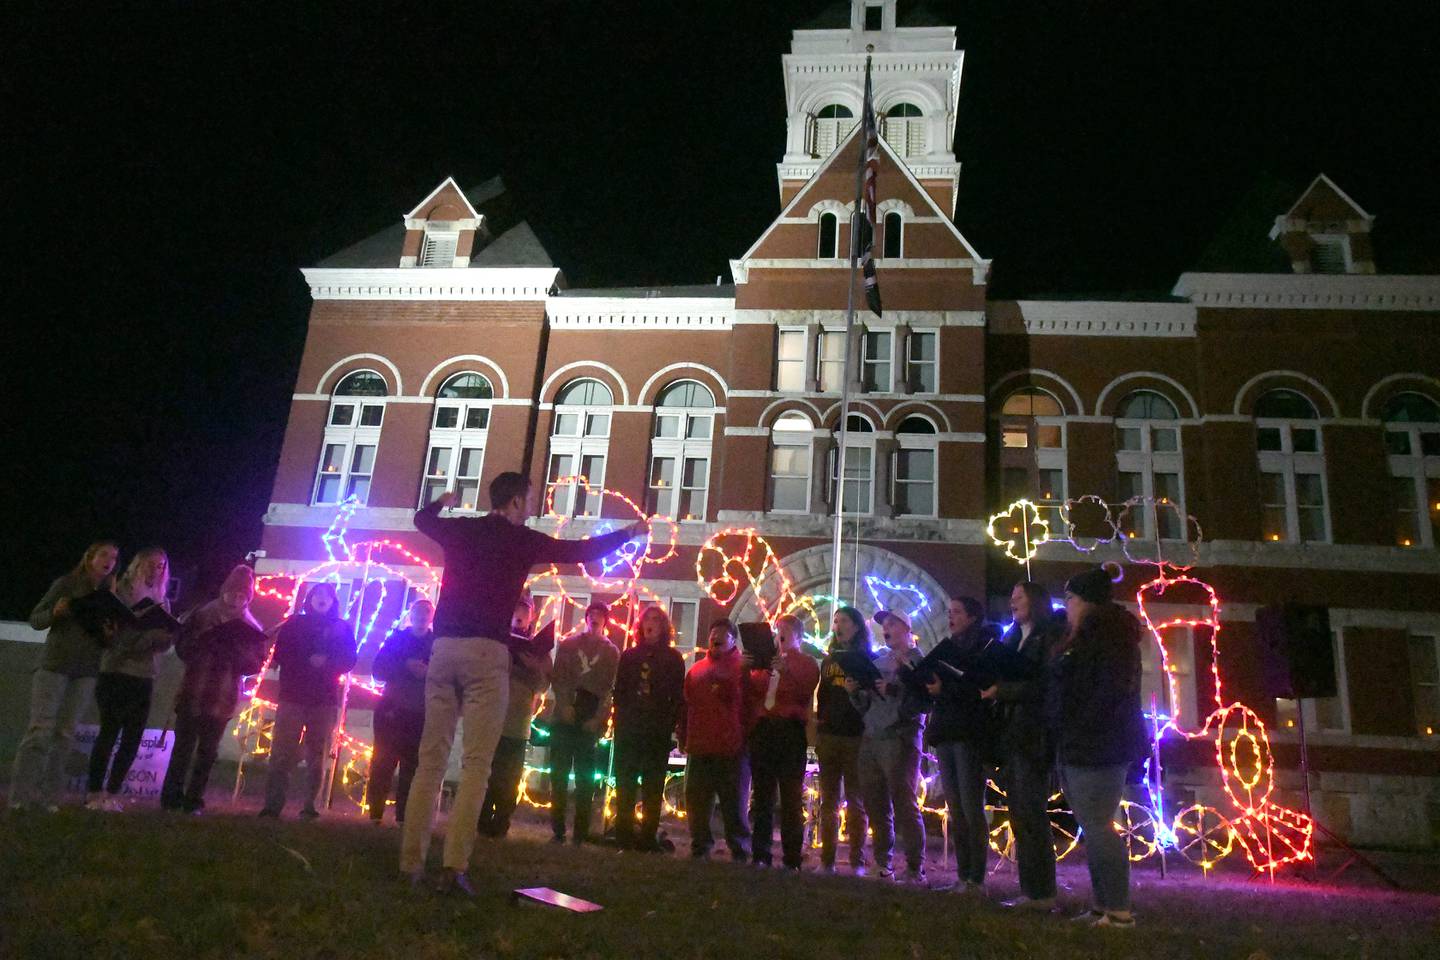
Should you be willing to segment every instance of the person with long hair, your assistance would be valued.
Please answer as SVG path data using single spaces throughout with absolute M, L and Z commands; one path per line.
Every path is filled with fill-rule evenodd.
M 1054 612 L 1049 592 L 1039 583 L 1024 580 L 1013 587 L 1009 601 L 1013 620 L 1001 642 L 1030 661 L 1035 671 L 1030 678 L 999 681 L 981 694 L 998 705 L 998 743 L 1000 783 L 1005 791 L 1009 820 L 1014 838 L 1021 896 L 1005 905 L 1048 913 L 1056 904 L 1056 865 L 1053 835 L 1047 808 L 1051 789 L 1052 756 L 1045 724 L 1045 667 L 1052 651 L 1063 638 L 1066 620 Z
M 1096 568 L 1076 575 L 1067 582 L 1065 596 L 1069 626 L 1063 640 L 1052 650 L 1048 664 L 1050 679 L 1046 711 L 1057 747 L 1057 760 L 1066 797 L 1083 832 L 1087 864 L 1092 886 L 1092 905 L 1089 915 L 1097 927 L 1131 928 L 1136 924 L 1130 908 L 1129 857 L 1124 841 L 1111 826 L 1120 806 L 1129 769 L 1145 755 L 1147 747 L 1140 695 L 1142 627 L 1134 616 L 1111 601 L 1112 582 L 1106 569 Z
M 204 795 L 224 732 L 237 707 L 243 678 L 261 671 L 269 644 L 249 608 L 255 594 L 255 575 L 249 566 L 242 564 L 233 568 L 222 583 L 218 597 L 196 608 L 185 617 L 174 645 L 185 670 L 175 705 L 175 724 L 172 751 L 161 790 L 161 809 L 199 813 L 205 808 Z
M 323 581 L 310 587 L 299 612 L 282 623 L 276 636 L 273 660 L 279 669 L 279 689 L 262 817 L 280 817 L 285 803 L 290 776 L 301 757 L 302 741 L 308 776 L 300 813 L 301 819 L 314 819 L 320 815 L 315 805 L 332 739 L 341 695 L 340 679 L 353 668 L 357 660 L 353 628 L 342 618 L 335 585 Z
M 384 683 L 384 691 L 373 713 L 374 741 L 365 801 L 372 824 L 381 824 L 397 765 L 400 775 L 395 785 L 395 822 L 403 825 L 409 791 L 417 766 L 424 721 L 425 684 L 433 646 L 434 603 L 422 598 L 412 604 L 404 626 L 391 632 L 376 656 L 372 668 L 374 678 Z
M 843 654 L 856 651 L 868 657 L 872 655 L 870 633 L 865 617 L 852 606 L 840 606 L 832 617 L 832 633 L 828 651 L 821 663 L 816 702 L 816 755 L 819 769 L 820 807 L 821 871 L 834 872 L 838 848 L 840 815 L 843 806 L 850 865 L 853 873 L 862 877 L 867 871 L 864 848 L 868 824 L 860 782 L 859 751 L 864 719 L 851 701 L 845 685 L 846 675 L 842 665 Z
M 984 801 L 989 771 L 987 756 L 994 735 L 992 710 L 975 683 L 941 667 L 928 679 L 927 688 L 935 703 L 926 730 L 926 739 L 938 761 L 948 814 L 949 831 L 955 847 L 957 864 L 956 891 L 975 894 L 983 890 L 989 849 L 989 833 Z M 965 596 L 949 601 L 947 613 L 950 632 L 929 656 L 962 672 L 968 670 L 989 644 L 997 639 L 1000 631 L 986 621 L 984 607 L 977 598 Z
M 12 810 L 33 807 L 56 811 L 64 782 L 66 760 L 73 746 L 75 728 L 81 713 L 93 697 L 105 636 L 96 634 L 75 614 L 73 602 L 110 584 L 118 558 L 118 547 L 113 541 L 103 540 L 89 544 L 77 566 L 54 581 L 28 617 L 31 628 L 48 631 L 39 662 L 32 678 L 30 709 L 26 731 L 18 745 L 11 777 L 9 805 Z
M 664 609 L 650 605 L 640 616 L 638 643 L 620 654 L 614 696 L 615 715 L 613 748 L 616 783 L 615 837 L 620 848 L 658 852 L 657 831 L 672 740 L 684 708 L 685 660 L 673 647 L 674 629 Z M 640 780 L 644 819 L 638 836 L 635 828 L 636 782 Z
M 95 693 L 100 726 L 89 757 L 86 807 L 93 810 L 118 811 L 124 809 L 119 797 L 139 748 L 150 711 L 158 657 L 171 647 L 174 635 L 168 630 L 130 626 L 120 629 L 103 653 Z M 153 603 L 168 611 L 169 566 L 167 553 L 159 547 L 144 548 L 132 558 L 114 591 L 122 603 L 133 609 Z

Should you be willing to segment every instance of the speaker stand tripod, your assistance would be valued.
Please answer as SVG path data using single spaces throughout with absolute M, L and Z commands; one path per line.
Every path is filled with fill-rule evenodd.
M 1335 880 L 1350 867 L 1357 863 L 1367 868 L 1378 878 L 1393 889 L 1400 890 L 1405 889 L 1372 861 L 1319 822 L 1313 814 L 1310 789 L 1310 769 L 1308 759 L 1308 747 L 1305 720 L 1305 699 L 1296 698 L 1300 768 L 1302 776 L 1304 811 L 1311 821 L 1316 835 L 1313 839 L 1317 841 L 1321 835 L 1347 855 L 1347 859 L 1324 879 Z M 1310 880 L 1319 879 L 1319 843 L 1314 842 Z

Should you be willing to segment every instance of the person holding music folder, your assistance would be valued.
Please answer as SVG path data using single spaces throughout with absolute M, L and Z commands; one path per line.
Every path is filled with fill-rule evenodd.
M 711 813 L 717 800 L 724 829 L 725 842 L 734 861 L 747 859 L 749 834 L 739 789 L 744 750 L 746 673 L 737 640 L 737 629 L 730 620 L 721 618 L 712 622 L 707 635 L 707 657 L 690 667 L 684 681 L 684 710 L 681 721 L 681 741 L 688 756 L 685 779 L 685 798 L 692 843 L 692 857 L 708 857 L 712 846 Z
M 874 843 L 875 859 L 881 878 L 896 879 L 891 864 L 896 826 L 900 831 L 907 867 L 905 882 L 921 885 L 927 881 L 924 868 L 925 828 L 918 802 L 921 738 L 925 723 L 926 696 L 912 670 L 922 657 L 913 637 L 909 615 L 897 610 L 881 610 L 873 618 L 882 628 L 886 644 L 873 662 L 879 676 L 867 682 L 847 676 L 846 689 L 865 723 L 859 751 L 859 766 Z
M 649 606 L 641 613 L 638 643 L 620 654 L 614 692 L 614 768 L 616 780 L 615 838 L 620 849 L 658 852 L 657 833 L 672 740 L 685 707 L 684 692 L 686 672 L 684 657 L 673 648 L 674 629 L 663 607 Z M 638 834 L 635 827 L 636 781 L 640 780 L 644 815 Z
M 772 828 L 777 791 L 780 808 L 780 827 L 783 865 L 789 870 L 801 869 L 804 839 L 803 785 L 807 755 L 807 729 L 820 673 L 818 663 L 801 649 L 805 628 L 798 617 L 784 614 L 775 621 L 776 649 L 768 664 L 757 664 L 749 654 L 746 658 L 752 719 L 747 740 L 753 777 L 752 824 L 752 862 L 763 867 L 772 865 Z
M 502 840 L 508 834 L 511 818 L 516 807 L 532 723 L 541 697 L 548 686 L 551 668 L 550 647 L 536 646 L 532 635 L 533 607 L 529 598 L 521 597 L 512 616 L 511 635 L 514 640 L 507 707 L 502 733 L 496 747 L 486 792 L 477 823 L 478 834 Z M 546 634 L 553 645 L 553 629 Z
M 403 825 L 410 786 L 415 772 L 424 720 L 425 681 L 433 645 L 434 603 L 422 598 L 412 603 L 404 627 L 390 632 L 371 666 L 373 677 L 385 686 L 373 713 L 374 743 L 368 778 L 365 803 L 372 823 L 381 824 L 397 766 L 400 772 L 395 791 L 395 822 Z
M 552 842 L 565 842 L 569 785 L 572 769 L 574 774 L 574 824 L 571 839 L 576 846 L 589 841 L 596 770 L 596 748 L 610 713 L 612 695 L 620 653 L 606 635 L 610 609 L 605 603 L 593 602 L 584 611 L 585 630 L 562 639 L 557 647 L 551 681 L 554 694 L 554 707 L 549 742 Z
M 816 702 L 816 740 L 820 801 L 821 871 L 834 872 L 838 846 L 840 811 L 844 807 L 849 860 L 853 873 L 862 877 L 866 872 L 864 845 L 867 834 L 867 820 L 859 773 L 859 750 L 865 721 L 852 702 L 845 684 L 847 658 L 858 658 L 868 663 L 872 656 L 870 634 L 865 618 L 854 607 L 840 606 L 832 616 L 832 634 L 829 649 L 821 663 Z
M 1088 915 L 1096 926 L 1130 928 L 1136 924 L 1130 909 L 1129 860 L 1126 844 L 1111 825 L 1120 807 L 1129 768 L 1147 754 L 1148 745 L 1140 697 L 1142 628 L 1134 616 L 1111 601 L 1112 582 L 1106 569 L 1097 568 L 1072 576 L 1065 588 L 1069 629 L 1050 654 L 1046 709 L 1065 795 L 1084 834 L 1086 859 L 1091 880 L 1093 905 Z
M 57 810 L 64 782 L 66 760 L 73 747 L 75 728 L 82 712 L 93 696 L 103 645 L 116 628 L 89 622 L 76 607 L 76 601 L 109 587 L 118 556 L 117 544 L 104 539 L 89 545 L 75 568 L 55 580 L 31 612 L 28 622 L 33 629 L 47 631 L 40 659 L 32 677 L 29 716 L 26 730 L 17 747 L 10 783 L 9 806 L 13 811 L 33 807 L 50 811 Z
M 139 551 L 130 562 L 115 589 L 116 597 L 136 615 L 156 607 L 151 617 L 122 625 L 102 654 L 95 695 L 99 713 L 99 728 L 89 756 L 87 783 L 87 809 L 117 811 L 124 809 L 119 799 L 126 778 L 138 752 L 149 715 L 158 655 L 171 648 L 178 623 L 168 616 L 168 557 L 163 549 L 152 547 Z
M 488 489 L 492 510 L 481 517 L 440 517 L 440 511 L 459 501 L 455 491 L 446 492 L 414 515 L 415 527 L 443 550 L 443 578 L 435 625 L 436 637 L 426 683 L 426 715 L 417 770 L 411 787 L 399 858 L 400 873 L 415 883 L 422 878 L 431 837 L 435 803 L 454 742 L 457 722 L 463 717 L 464 741 L 461 778 L 446 830 L 440 891 L 474 894 L 466 873 L 477 835 L 475 830 L 508 705 L 511 659 L 510 622 L 530 570 L 538 563 L 581 563 L 600 559 L 647 532 L 649 522 L 643 519 L 618 530 L 586 539 L 559 540 L 524 525 L 535 509 L 531 482 L 518 472 L 499 473 Z
M 926 738 L 938 762 L 957 861 L 957 890 L 975 894 L 983 889 L 989 845 L 989 832 L 985 809 L 985 794 L 990 766 L 986 756 L 995 733 L 991 705 L 982 699 L 976 676 L 983 650 L 998 639 L 998 630 L 985 621 L 983 604 L 971 596 L 950 600 L 947 613 L 950 632 L 925 659 L 937 664 L 927 678 L 927 690 L 935 702 L 926 727 Z
M 1014 839 L 1021 896 L 1004 905 L 1049 913 L 1056 904 L 1056 864 L 1053 834 L 1047 809 L 1051 790 L 1052 755 L 1046 731 L 1044 708 L 1046 680 L 1044 666 L 1066 630 L 1065 619 L 1053 610 L 1050 594 L 1040 583 L 1025 581 L 1015 584 L 1009 599 L 1013 622 L 1001 640 L 1005 647 L 1035 666 L 1029 675 L 996 682 L 981 692 L 983 698 L 996 702 L 998 714 L 999 781 L 1005 792 L 1008 815 Z
M 327 581 L 310 586 L 299 612 L 284 622 L 276 633 L 273 661 L 279 668 L 279 688 L 262 817 L 279 817 L 284 809 L 290 776 L 300 757 L 303 745 L 307 776 L 300 817 L 313 820 L 320 815 L 315 805 L 332 741 L 341 695 L 341 678 L 355 666 L 357 655 L 353 627 L 342 618 L 335 586 Z
M 160 801 L 162 809 L 198 813 L 204 809 L 204 794 L 226 728 L 238 705 L 243 678 L 262 671 L 270 643 L 249 609 L 255 590 L 254 570 L 242 564 L 233 568 L 222 583 L 218 596 L 185 616 L 174 647 L 185 668 L 176 702 L 172 752 L 162 785 Z

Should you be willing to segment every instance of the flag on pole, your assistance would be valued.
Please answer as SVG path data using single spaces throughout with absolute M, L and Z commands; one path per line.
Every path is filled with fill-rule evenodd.
M 862 168 L 862 216 L 860 220 L 860 259 L 862 267 L 866 300 L 871 311 L 877 316 L 882 315 L 881 300 L 873 253 L 873 243 L 876 230 L 877 181 L 879 153 L 879 136 L 873 104 L 870 61 L 867 56 L 864 90 L 861 164 Z

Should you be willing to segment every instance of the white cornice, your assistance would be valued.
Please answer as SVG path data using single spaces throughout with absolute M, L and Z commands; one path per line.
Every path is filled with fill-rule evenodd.
M 986 323 L 984 311 L 943 311 L 887 310 L 882 317 L 864 316 L 863 325 L 871 329 L 880 329 L 902 325 L 907 325 L 917 329 L 945 326 L 984 327 Z M 760 325 L 803 326 L 812 325 L 843 327 L 846 314 L 841 310 L 791 310 L 742 309 L 734 311 L 734 325 Z
M 335 268 L 312 267 L 301 269 L 314 300 L 388 300 L 441 301 L 469 300 L 544 301 L 558 283 L 560 272 L 556 267 L 434 268 Z
M 816 269 L 849 270 L 849 262 L 843 259 L 802 259 L 753 258 L 746 260 L 731 260 L 732 273 L 737 284 L 748 283 L 748 273 L 753 269 Z M 984 284 L 991 261 L 968 258 L 901 258 L 884 260 L 879 264 L 882 271 L 905 269 L 970 269 L 975 284 Z
M 1183 273 L 1171 293 L 1189 299 L 1196 307 L 1396 311 L 1440 311 L 1440 275 L 1416 275 Z
M 689 330 L 729 330 L 733 319 L 734 298 L 628 297 L 552 297 L 547 300 L 547 313 L 553 329 L 600 329 L 633 330 L 674 329 Z
M 1052 335 L 1157 338 L 1193 338 L 1195 334 L 1196 307 L 1189 303 L 1065 301 L 1018 301 L 1027 334 L 1034 336 Z

